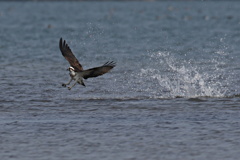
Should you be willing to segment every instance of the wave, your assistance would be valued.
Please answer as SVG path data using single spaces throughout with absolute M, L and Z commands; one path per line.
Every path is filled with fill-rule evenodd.
M 112 102 L 135 102 L 137 101 L 139 103 L 149 101 L 154 101 L 158 100 L 162 101 L 162 100 L 166 101 L 176 99 L 182 100 L 186 101 L 185 100 L 193 102 L 204 102 L 209 100 L 210 99 L 215 99 L 216 101 L 220 100 L 225 99 L 239 98 L 240 96 L 240 95 L 231 95 L 233 96 L 215 97 L 182 97 L 180 96 L 164 98 L 165 97 L 80 97 L 70 98 L 68 99 L 72 102 L 73 101 L 92 102 Z

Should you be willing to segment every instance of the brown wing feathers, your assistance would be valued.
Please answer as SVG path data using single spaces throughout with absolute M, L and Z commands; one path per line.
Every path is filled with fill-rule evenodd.
M 72 52 L 70 48 L 64 39 L 64 41 L 62 41 L 62 38 L 60 38 L 59 45 L 60 51 L 61 49 L 62 54 L 72 67 L 77 71 L 83 71 L 83 67 L 82 66 Z
M 84 71 L 83 78 L 85 79 L 99 76 L 104 74 L 111 70 L 112 68 L 116 66 L 115 62 L 111 61 L 112 62 L 107 62 L 103 65 L 99 67 L 92 68 Z

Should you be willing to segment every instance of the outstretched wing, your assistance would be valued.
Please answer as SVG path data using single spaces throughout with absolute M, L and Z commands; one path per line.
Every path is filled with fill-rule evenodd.
M 72 52 L 65 40 L 63 41 L 62 42 L 62 38 L 60 38 L 59 45 L 60 51 L 61 49 L 62 54 L 65 58 L 76 71 L 83 71 L 83 67 L 82 66 Z
M 112 62 L 107 62 L 103 65 L 99 67 L 93 68 L 83 71 L 83 78 L 85 79 L 95 77 L 102 75 L 106 73 L 116 66 L 115 62 L 111 61 Z

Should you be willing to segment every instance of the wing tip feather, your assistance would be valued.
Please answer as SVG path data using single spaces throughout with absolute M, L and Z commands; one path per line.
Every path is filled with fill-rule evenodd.
M 61 51 L 62 49 L 62 36 L 59 41 L 59 47 Z
M 59 47 L 63 54 L 64 54 L 64 50 L 67 50 L 71 51 L 71 50 L 67 43 L 66 44 L 66 40 L 62 39 L 62 36 L 59 41 Z
M 112 61 L 108 61 L 102 66 L 106 66 L 115 67 L 116 66 L 116 62 Z

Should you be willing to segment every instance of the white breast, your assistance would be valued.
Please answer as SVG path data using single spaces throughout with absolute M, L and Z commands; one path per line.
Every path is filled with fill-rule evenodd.
M 71 70 L 70 75 L 74 80 L 80 80 L 84 77 L 82 77 L 82 72 L 76 72 L 72 71 Z

